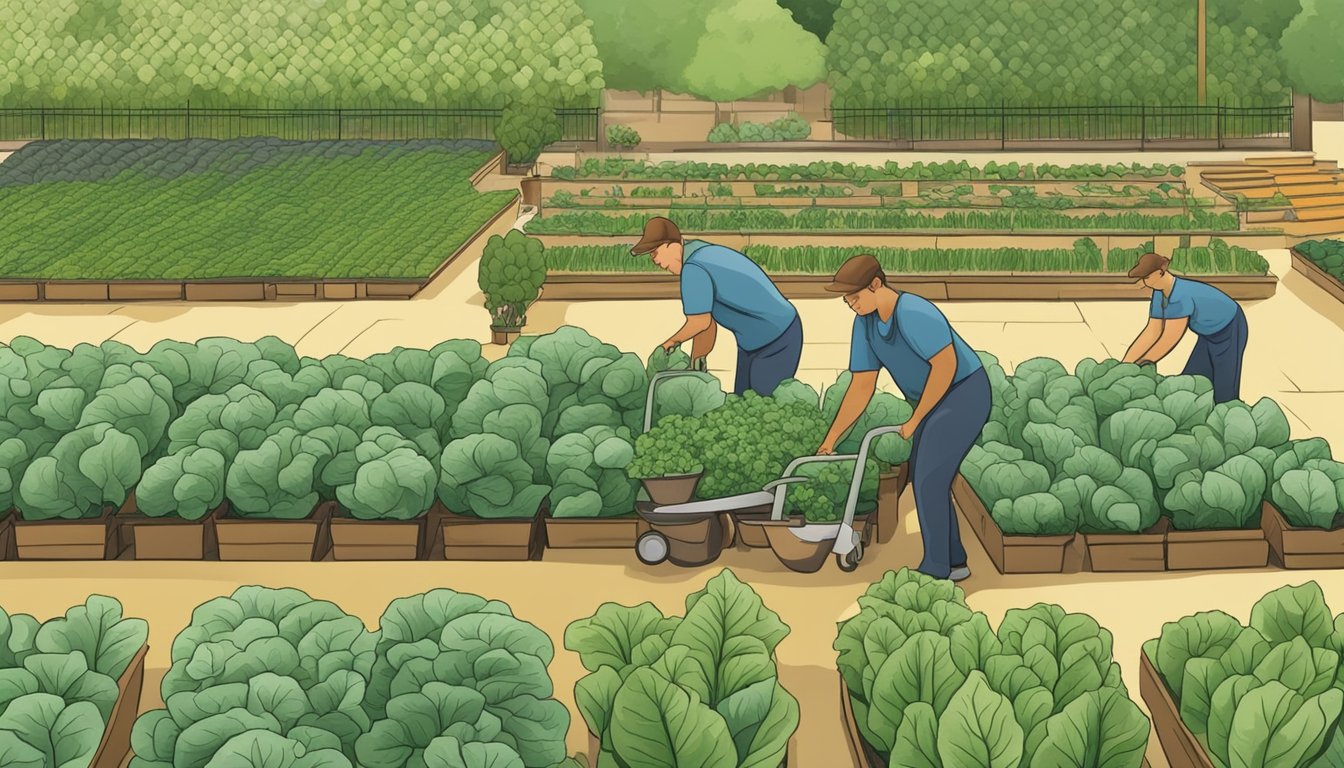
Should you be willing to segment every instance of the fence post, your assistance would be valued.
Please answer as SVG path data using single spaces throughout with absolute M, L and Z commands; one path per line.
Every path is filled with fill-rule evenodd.
M 1216 116 L 1217 134 L 1217 146 L 1219 150 L 1223 149 L 1223 119 L 1224 111 L 1221 103 L 1221 99 L 1218 99 L 1216 108 L 1217 110 Z
M 186 103 L 185 118 L 185 138 L 189 140 L 192 138 L 191 131 L 191 121 L 190 102 L 188 98 Z
M 1140 149 L 1142 150 L 1146 149 L 1146 102 L 1142 102 L 1140 106 L 1141 132 L 1140 141 Z
M 40 106 L 40 139 L 44 141 L 46 140 L 45 131 L 46 113 L 45 106 Z
M 1006 149 L 1006 100 L 1001 100 L 1000 119 L 1001 149 Z
M 338 141 L 342 140 L 342 111 L 339 105 L 336 109 L 336 138 Z

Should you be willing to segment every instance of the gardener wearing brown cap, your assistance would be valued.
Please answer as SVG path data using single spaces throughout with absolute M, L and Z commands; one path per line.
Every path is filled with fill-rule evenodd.
M 668 351 L 692 340 L 691 358 L 696 367 L 703 368 L 703 361 L 715 344 L 718 325 L 734 333 L 738 346 L 735 395 L 751 390 L 763 396 L 770 396 L 779 383 L 796 375 L 803 344 L 802 324 L 795 308 L 780 292 L 757 263 L 736 250 L 698 240 L 684 241 L 677 225 L 664 217 L 654 217 L 647 222 L 642 238 L 632 249 L 632 255 L 649 255 L 654 264 L 680 278 L 680 291 L 685 321 L 680 329 L 660 345 Z
M 1199 338 L 1182 374 L 1204 376 L 1212 381 L 1215 403 L 1238 400 L 1243 356 L 1247 345 L 1248 329 L 1245 313 L 1237 302 L 1213 286 L 1186 278 L 1179 278 L 1169 270 L 1170 260 L 1153 252 L 1142 255 L 1128 275 L 1153 291 L 1148 323 L 1129 348 L 1122 362 L 1156 363 L 1168 355 L 1178 344 L 1188 328 Z
M 879 369 L 886 369 L 906 398 L 914 404 L 913 416 L 902 426 L 901 435 L 912 442 L 910 466 L 924 551 L 919 571 L 936 578 L 963 581 L 970 573 L 951 499 L 951 486 L 961 464 L 989 419 L 991 392 L 988 376 L 974 350 L 959 336 L 936 306 L 919 296 L 892 289 L 875 256 L 859 254 L 843 264 L 826 290 L 841 294 L 856 316 L 852 332 L 850 366 L 852 380 L 832 425 L 817 453 L 832 454 L 834 446 L 863 414 L 876 389 Z

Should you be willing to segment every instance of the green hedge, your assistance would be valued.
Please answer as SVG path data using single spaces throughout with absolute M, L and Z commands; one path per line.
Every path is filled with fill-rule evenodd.
M 575 0 L 513 0 L 502 7 L 493 0 L 347 2 L 334 0 L 260 4 L 243 0 L 188 2 L 184 0 L 73 0 L 61 3 L 8 3 L 0 18 L 0 106 L 112 105 L 120 106 L 200 106 L 401 105 L 498 107 L 519 95 L 546 104 L 595 104 L 605 83 L 590 27 Z
M 424 279 L 515 195 L 511 192 L 478 193 L 469 177 L 487 161 L 494 147 L 483 142 L 287 142 L 272 139 L 33 143 L 0 166 L 0 278 L 181 280 L 240 277 L 350 278 L 369 277 Z
M 807 164 L 774 164 L 760 163 L 736 164 L 664 161 L 657 163 L 619 158 L 588 158 L 579 165 L 557 167 L 552 170 L 552 177 L 565 180 L 622 178 L 648 180 L 668 180 L 677 179 L 722 181 L 737 180 L 765 181 L 846 180 L 862 185 L 873 181 L 994 179 L 1001 180 L 1112 180 L 1130 176 L 1155 179 L 1180 178 L 1184 173 L 1184 166 L 1172 164 L 1079 164 L 1064 166 L 1046 163 L 1040 164 L 989 161 L 984 166 L 973 166 L 966 161 L 920 162 L 904 165 L 890 161 L 878 166 L 818 161 Z
M 1194 103 L 1196 98 L 1196 4 L 1158 0 L 1097 0 L 1088 4 L 1062 0 L 946 0 L 936 3 L 914 3 L 903 0 L 846 0 L 836 12 L 834 28 L 828 37 L 830 78 L 836 107 L 882 106 L 917 102 L 949 104 L 1075 104 Z M 1209 98 L 1234 98 L 1245 103 L 1283 103 L 1287 97 L 1277 58 L 1277 31 L 1273 39 L 1244 23 L 1227 22 L 1215 13 L 1209 28 Z

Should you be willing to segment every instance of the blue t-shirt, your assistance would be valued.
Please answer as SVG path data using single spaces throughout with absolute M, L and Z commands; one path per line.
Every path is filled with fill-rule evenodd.
M 1235 317 L 1239 308 L 1235 301 L 1215 287 L 1197 281 L 1176 277 L 1169 299 L 1160 291 L 1153 292 L 1150 308 L 1150 318 L 1166 319 L 1189 318 L 1189 328 L 1198 335 L 1207 336 L 1223 330 Z
M 732 332 L 742 350 L 749 352 L 762 348 L 779 338 L 790 326 L 798 316 L 796 309 L 780 292 L 759 265 L 743 254 L 729 248 L 700 241 L 688 241 L 684 247 L 680 288 L 684 314 L 688 316 L 709 313 L 717 324 Z
M 982 368 L 979 358 L 967 343 L 953 330 L 945 317 L 935 305 L 920 296 L 908 293 L 901 293 L 891 320 L 882 323 L 877 313 L 856 317 L 852 333 L 850 368 L 852 372 L 865 372 L 885 368 L 907 399 L 914 403 L 922 397 L 931 369 L 930 360 L 949 345 L 953 345 L 956 353 L 956 371 L 953 378 L 954 385 Z

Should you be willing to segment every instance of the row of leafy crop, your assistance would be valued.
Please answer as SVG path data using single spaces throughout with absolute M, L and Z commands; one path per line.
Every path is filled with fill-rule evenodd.
M 521 337 L 502 360 L 487 364 L 475 341 L 451 340 L 427 350 L 398 349 L 361 360 L 340 355 L 301 359 L 289 345 L 271 336 L 250 344 L 219 337 L 192 344 L 164 340 L 143 354 L 116 341 L 61 350 L 22 336 L 0 350 L 0 509 L 15 509 L 23 520 L 88 519 L 120 506 L 134 488 L 137 511 L 147 516 L 199 520 L 227 502 L 229 515 L 262 519 L 302 519 L 321 502 L 338 501 L 341 515 L 367 520 L 410 520 L 425 514 L 437 502 L 452 512 L 486 518 L 531 518 L 545 502 L 555 517 L 593 517 L 631 514 L 639 484 L 627 466 L 636 458 L 635 433 L 641 431 L 650 374 L 689 360 L 659 352 L 647 363 L 571 326 L 548 335 Z M 698 436 L 679 450 L 707 452 L 698 458 L 711 469 L 701 491 L 718 495 L 756 490 L 781 472 L 789 459 L 814 451 L 847 385 L 843 380 L 823 396 L 799 382 L 790 382 L 775 398 L 725 396 L 716 378 L 703 374 L 670 381 L 654 402 L 660 430 L 673 429 L 678 418 L 705 419 L 720 437 Z M 753 453 L 743 441 L 797 400 L 814 429 L 781 452 Z M 880 399 L 870 413 L 895 405 Z
M 992 357 L 984 354 L 994 393 L 990 421 L 960 469 L 999 527 L 1007 534 L 1138 533 L 1153 527 L 1164 515 L 1175 530 L 1222 530 L 1258 528 L 1263 501 L 1272 501 L 1294 527 L 1336 528 L 1344 505 L 1344 466 L 1332 460 L 1329 445 L 1320 438 L 1292 441 L 1287 417 L 1276 403 L 1265 397 L 1253 406 L 1237 401 L 1214 405 L 1210 381 L 1200 376 L 1160 376 L 1152 366 L 1083 360 L 1072 375 L 1057 361 L 1041 357 L 1024 362 L 1008 377 Z
M 1177 215 L 1161 215 L 1120 211 L 1074 216 L 1050 210 L 1005 208 L 969 211 L 955 210 L 939 215 L 896 209 L 874 209 L 814 206 L 791 212 L 762 207 L 738 207 L 719 209 L 692 208 L 676 211 L 680 229 L 693 232 L 938 230 L 1039 231 L 1105 230 L 1146 232 L 1237 231 L 1240 226 L 1237 213 L 1214 213 L 1201 208 Z M 654 213 L 609 214 L 599 210 L 573 210 L 534 218 L 525 225 L 526 231 L 536 234 L 638 235 Z
M 1294 249 L 1313 264 L 1340 282 L 1344 284 L 1344 241 L 1338 240 L 1320 240 L 1318 241 L 1308 241 L 1297 244 Z
M 979 167 L 965 161 L 917 162 L 904 166 L 891 160 L 879 166 L 818 161 L 807 164 L 774 164 L 758 163 L 736 164 L 666 161 L 651 163 L 647 161 L 608 157 L 587 159 L 575 166 L 562 166 L 552 169 L 551 176 L 558 179 L 608 179 L 744 181 L 849 181 L 861 187 L 872 181 L 949 179 L 953 180 L 987 179 L 994 180 L 1103 180 L 1130 177 L 1161 179 L 1183 177 L 1185 167 L 1177 164 L 1077 164 L 1065 166 L 1046 163 L 1041 164 L 990 161 Z
M 41 622 L 28 614 L 9 614 L 0 609 L 0 764 L 17 768 L 41 768 L 60 765 L 70 768 L 87 768 L 98 751 L 120 696 L 119 682 L 146 643 L 149 628 L 143 619 L 123 618 L 121 605 L 112 598 L 92 596 L 82 605 L 71 607 L 64 616 Z
M 858 599 L 859 614 L 841 623 L 834 648 L 855 725 L 865 745 L 882 760 L 866 764 L 901 766 L 997 766 L 1001 768 L 1030 768 L 1034 766 L 1100 766 L 1134 768 L 1144 764 L 1150 721 L 1129 697 L 1113 657 L 1112 634 L 1086 614 L 1069 614 L 1057 605 L 1042 604 L 1007 611 L 996 632 L 984 613 L 971 611 L 959 586 L 905 569 L 885 574 Z
M 1263 596 L 1252 608 L 1248 627 L 1221 610 L 1204 611 L 1164 625 L 1160 636 L 1145 643 L 1142 652 L 1170 694 L 1177 709 L 1166 716 L 1178 716 L 1214 767 L 1259 766 L 1278 768 L 1332 768 L 1344 764 L 1344 664 L 1344 614 L 1332 616 L 1317 582 L 1302 585 L 1281 587 Z M 1167 746 L 1175 754 L 1180 747 Z
M 360 519 L 410 519 L 425 513 L 437 498 L 451 511 L 483 517 L 532 516 L 549 494 L 555 515 L 593 515 L 613 506 L 628 513 L 634 490 L 630 481 L 624 498 L 602 485 L 608 456 L 631 452 L 630 430 L 640 424 L 647 384 L 644 363 L 571 327 L 515 345 L 509 357 L 488 365 L 476 341 L 448 340 L 429 350 L 399 349 L 360 360 L 339 355 L 301 359 L 289 345 L 271 336 L 250 344 L 219 337 L 192 344 L 164 340 L 143 354 L 116 341 L 61 350 L 22 336 L 0 350 L 0 476 L 5 477 L 0 505 L 29 520 L 90 518 L 121 504 L 133 486 L 140 513 L 198 520 L 226 500 L 233 516 L 278 519 L 304 518 L 319 501 L 339 501 L 345 513 Z
M 1124 273 L 1132 267 L 1140 253 L 1151 249 L 1151 245 L 1138 249 L 1113 248 L 1105 257 L 1092 238 L 1080 238 L 1071 249 L 980 248 L 914 249 L 819 246 L 748 246 L 742 251 L 771 274 L 831 274 L 850 257 L 864 252 L 875 256 L 889 275 L 922 273 L 977 272 Z M 1183 275 L 1266 275 L 1269 263 L 1258 253 L 1214 238 L 1209 245 L 1175 249 L 1172 255 L 1172 269 Z M 544 250 L 549 273 L 622 272 L 655 272 L 658 268 L 648 260 L 632 258 L 626 246 L 551 246 Z
M 268 138 L 232 141 L 37 142 L 23 147 L 0 166 L 0 270 L 4 278 L 110 280 L 202 280 L 232 278 L 426 278 L 513 198 L 511 192 L 476 192 L 469 180 L 493 152 L 483 143 L 279 142 Z

